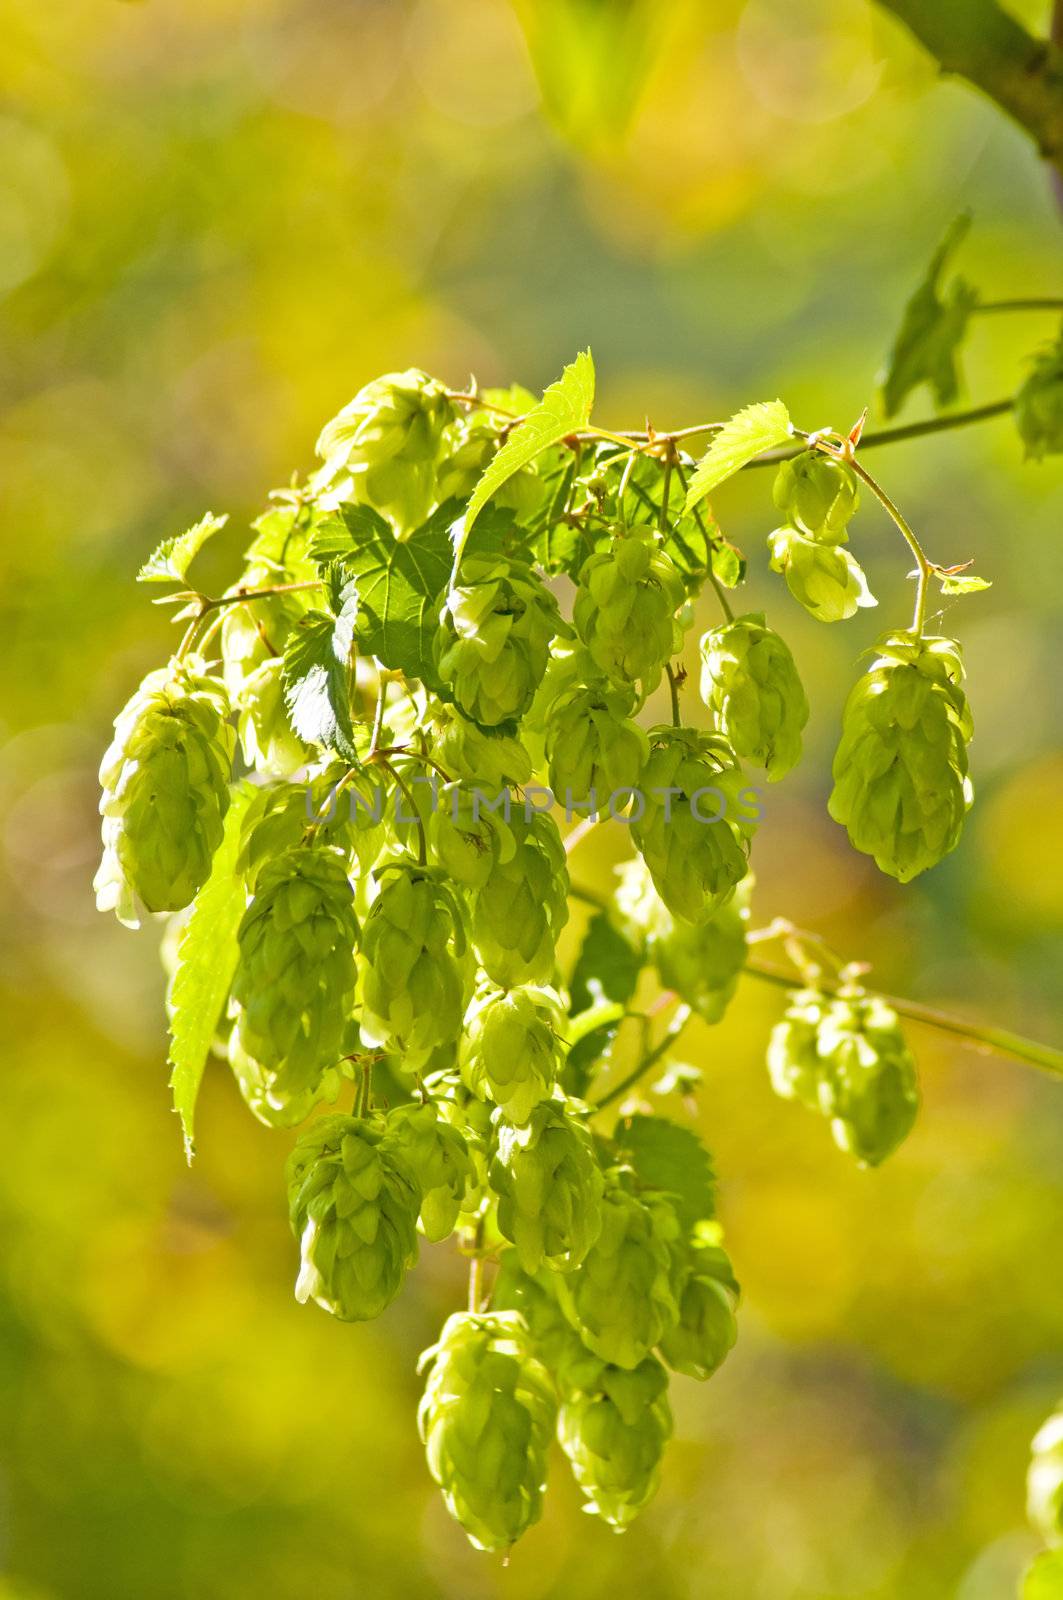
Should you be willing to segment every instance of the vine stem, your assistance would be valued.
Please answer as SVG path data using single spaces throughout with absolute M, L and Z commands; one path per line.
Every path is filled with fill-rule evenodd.
M 657 1044 L 644 1053 L 634 1068 L 619 1082 L 593 1103 L 592 1110 L 599 1111 L 623 1096 L 664 1056 L 685 1028 L 693 1013 L 691 1006 L 683 1005 L 677 1009 L 664 1034 Z
M 915 633 L 921 637 L 924 629 L 928 586 L 933 567 L 914 532 L 893 501 L 882 487 L 853 454 L 849 453 L 846 458 L 855 473 L 876 496 L 905 539 L 917 563 L 918 576 L 915 606 L 912 626 Z
M 668 681 L 670 694 L 673 726 L 678 729 L 682 726 L 678 689 L 679 689 L 679 678 L 669 661 L 665 668 Z
M 727 598 L 726 594 L 713 569 L 711 558 L 711 547 L 712 543 L 705 525 L 700 505 L 695 505 L 694 514 L 699 529 L 705 538 L 709 551 L 708 575 L 727 622 L 734 621 L 734 614 Z M 673 450 L 674 466 L 685 496 L 688 486 L 688 479 L 678 454 Z
M 423 868 L 427 866 L 427 838 L 424 823 L 415 803 L 410 787 L 394 767 L 391 762 L 378 753 L 376 760 L 378 765 L 388 772 L 395 782 L 409 805 L 411 816 L 411 820 L 415 822 L 418 832 L 418 865 Z
M 1053 297 L 1032 297 L 979 302 L 971 308 L 972 314 L 1047 311 L 1063 311 L 1063 298 Z

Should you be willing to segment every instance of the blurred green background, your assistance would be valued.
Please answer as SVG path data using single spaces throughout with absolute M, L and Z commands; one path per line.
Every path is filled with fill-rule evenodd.
M 470 1550 L 430 1484 L 415 1431 L 416 1357 L 463 1294 L 463 1270 L 448 1247 L 428 1248 L 407 1293 L 377 1325 L 346 1327 L 296 1303 L 281 1173 L 290 1138 L 255 1125 L 220 1065 L 207 1072 L 191 1171 L 168 1102 L 157 940 L 96 916 L 89 886 L 97 852 L 95 769 L 117 706 L 170 646 L 169 626 L 131 579 L 153 542 L 212 509 L 234 517 L 203 577 L 220 585 L 267 488 L 307 465 L 318 426 L 376 373 L 416 363 L 448 380 L 545 384 L 581 346 L 594 348 L 603 425 L 683 425 L 780 392 L 802 426 L 848 426 L 868 399 L 902 304 L 948 220 L 966 204 L 977 214 L 961 267 L 990 297 L 1058 292 L 1060 217 L 1027 143 L 969 90 L 936 82 L 932 67 L 892 22 L 857 0 L 581 5 L 572 0 L 147 0 L 1 0 L 0 455 L 3 597 L 0 799 L 4 1070 L 0 1090 L 0 1584 L 2 1600 L 343 1600 L 349 1596 L 710 1600 L 997 1600 L 1035 1548 L 1021 1507 L 1028 1436 L 1063 1386 L 1063 1089 L 913 1026 L 926 1103 L 915 1134 L 881 1173 L 860 1173 L 830 1145 L 824 1126 L 770 1096 L 762 1050 L 781 997 L 747 981 L 723 1026 L 694 1033 L 683 1053 L 706 1073 L 699 1120 L 722 1175 L 721 1211 L 744 1292 L 740 1345 L 714 1382 L 673 1384 L 677 1424 L 658 1501 L 622 1540 L 586 1517 L 558 1459 L 543 1521 L 503 1566 Z M 882 605 L 841 628 L 808 621 L 765 567 L 771 480 L 756 472 L 719 492 L 717 517 L 753 559 L 752 594 L 790 638 L 813 702 L 809 761 L 769 802 L 757 852 L 757 923 L 784 912 L 873 963 L 881 986 L 1057 1041 L 1063 889 L 1063 713 L 1056 675 L 1063 600 L 1059 465 L 1027 466 L 1007 420 L 875 454 L 875 465 L 941 562 L 975 559 L 994 587 L 947 610 L 969 656 L 979 800 L 958 854 L 906 891 L 876 874 L 825 815 L 830 750 L 857 655 L 907 605 L 904 551 L 875 507 L 858 517 L 853 541 Z M 978 321 L 966 367 L 973 401 L 1009 395 L 1052 323 L 1026 315 Z M 583 874 L 604 883 L 626 840 L 616 828 L 581 846 Z

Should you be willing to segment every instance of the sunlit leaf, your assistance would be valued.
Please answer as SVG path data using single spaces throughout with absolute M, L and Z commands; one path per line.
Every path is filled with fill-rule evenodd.
M 159 544 L 137 574 L 137 582 L 185 582 L 192 561 L 206 542 L 228 524 L 228 514 L 217 516 L 208 511 L 200 521 L 181 534 L 169 537 Z
M 785 443 L 791 436 L 791 424 L 786 406 L 779 399 L 748 406 L 731 417 L 715 435 L 709 448 L 699 464 L 687 490 L 686 509 L 691 510 L 717 485 L 763 452 Z

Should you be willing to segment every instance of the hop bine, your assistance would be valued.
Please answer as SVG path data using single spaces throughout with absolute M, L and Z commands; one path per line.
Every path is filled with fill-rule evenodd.
M 779 635 L 766 626 L 763 614 L 749 614 L 709 630 L 701 639 L 701 695 L 719 731 L 740 758 L 751 760 L 766 769 L 769 779 L 780 779 L 798 762 L 802 748 L 801 733 L 808 720 L 809 708 L 791 652 Z
M 556 1415 L 556 1400 L 548 1371 L 532 1353 L 527 1326 L 517 1312 L 459 1313 L 447 1319 L 438 1342 L 421 1356 L 420 1370 L 429 1369 L 418 1417 L 430 1473 L 442 1491 L 448 1508 L 477 1548 L 491 1551 L 509 1548 L 540 1516 L 545 1485 L 548 1452 Z
M 540 1102 L 531 1112 L 524 1127 L 511 1126 L 500 1113 L 497 1117 L 497 1152 L 490 1169 L 491 1186 L 498 1198 L 498 1227 L 502 1235 L 514 1244 L 522 1269 L 533 1274 L 546 1259 L 556 1269 L 568 1271 L 578 1267 L 597 1238 L 601 1227 L 601 1200 L 603 1180 L 590 1135 L 574 1109 L 559 1100 Z
M 558 1437 L 587 1503 L 583 1509 L 622 1532 L 656 1493 L 664 1447 L 672 1431 L 672 1418 L 667 1396 L 668 1376 L 660 1361 L 650 1355 L 631 1370 L 587 1357 L 569 1369 L 558 1418 Z
M 111 910 L 128 926 L 138 926 L 137 901 L 152 913 L 180 910 L 189 905 L 209 875 L 212 857 L 222 838 L 235 738 L 226 720 L 229 710 L 223 683 L 187 666 L 175 666 L 149 674 L 115 720 L 115 734 L 100 767 L 103 856 L 94 880 L 98 909 Z

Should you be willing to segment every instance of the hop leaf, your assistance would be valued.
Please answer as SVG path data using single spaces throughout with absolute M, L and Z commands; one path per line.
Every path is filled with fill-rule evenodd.
M 192 561 L 206 542 L 224 528 L 228 521 L 228 514 L 220 516 L 207 512 L 200 521 L 181 534 L 168 537 L 159 544 L 137 574 L 137 582 L 185 582 Z
M 497 1152 L 491 1167 L 491 1185 L 498 1197 L 498 1224 L 500 1232 L 515 1245 L 522 1268 L 533 1274 L 545 1259 L 563 1271 L 579 1267 L 600 1231 L 603 1181 L 589 1133 L 573 1111 L 557 1101 L 547 1101 L 533 1108 L 524 1127 L 514 1127 L 499 1118 Z
M 1056 341 L 1036 357 L 1031 370 L 1015 398 L 1015 416 L 1027 459 L 1042 460 L 1046 454 L 1063 453 L 1063 331 Z
M 667 1397 L 668 1375 L 656 1357 L 649 1356 L 631 1371 L 590 1358 L 569 1374 L 569 1386 L 564 1394 L 558 1417 L 558 1437 L 587 1503 L 583 1508 L 622 1532 L 656 1493 L 664 1447 L 672 1431 L 672 1419 Z
M 780 399 L 747 406 L 733 416 L 717 431 L 688 488 L 686 506 L 688 512 L 718 484 L 765 451 L 787 442 L 791 435 L 791 424 L 787 409 Z
M 766 626 L 763 614 L 749 614 L 709 630 L 700 641 L 702 666 L 701 695 L 717 727 L 739 757 L 751 760 L 764 767 L 770 779 L 782 778 L 798 761 L 801 753 L 801 733 L 808 719 L 809 708 L 791 652 L 779 635 Z
M 930 263 L 927 275 L 907 304 L 882 384 L 883 405 L 887 418 L 897 413 L 910 393 L 924 383 L 930 387 L 939 410 L 954 401 L 959 392 L 960 380 L 957 355 L 966 333 L 969 316 L 978 299 L 977 292 L 961 278 L 955 278 L 946 290 L 941 286 L 944 273 L 970 226 L 970 216 L 964 213 L 952 223 Z

